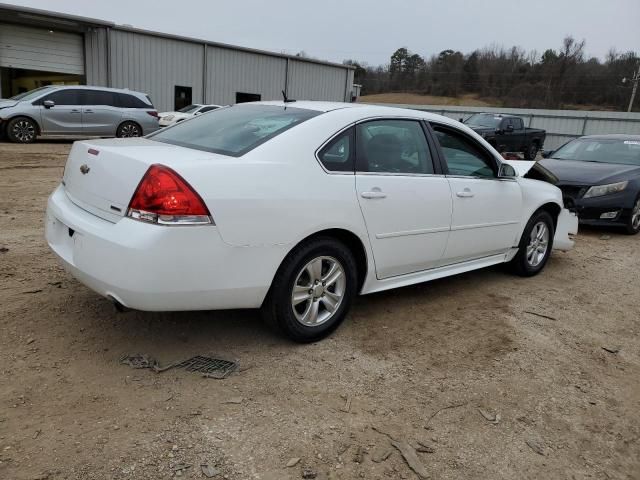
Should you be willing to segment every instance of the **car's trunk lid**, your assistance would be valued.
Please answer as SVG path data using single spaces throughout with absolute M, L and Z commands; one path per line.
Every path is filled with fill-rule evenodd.
M 180 167 L 209 160 L 217 155 L 152 141 L 142 138 L 134 139 L 118 139 L 82 141 L 74 143 L 68 158 L 63 177 L 63 185 L 68 196 L 75 204 L 95 215 L 112 222 L 116 222 L 126 214 L 129 203 L 140 181 L 150 166 L 157 163 L 165 165 L 180 172 Z

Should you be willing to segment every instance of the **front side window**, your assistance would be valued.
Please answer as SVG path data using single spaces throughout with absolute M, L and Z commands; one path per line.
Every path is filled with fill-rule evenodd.
M 495 162 L 485 150 L 463 134 L 449 128 L 436 125 L 432 125 L 436 138 L 439 143 L 444 156 L 448 169 L 450 175 L 490 178 L 495 178 Z
M 200 114 L 208 112 L 216 109 L 220 107 L 214 106 L 206 106 L 204 107 L 203 107 L 197 112 L 200 113 Z
M 230 107 L 217 109 L 206 115 L 199 115 L 189 122 L 181 122 L 171 128 L 159 131 L 147 137 L 155 141 L 236 157 L 241 156 L 260 145 L 289 129 L 320 114 L 321 112 L 306 109 L 265 105 L 238 105 Z
M 433 162 L 422 126 L 419 121 L 409 120 L 394 120 L 390 119 L 370 121 L 357 125 L 357 171 L 370 172 L 404 174 L 434 174 Z
M 81 105 L 81 99 L 78 90 L 72 90 L 67 89 L 63 90 L 57 91 L 41 99 L 38 103 L 43 104 L 41 103 L 48 100 L 54 101 L 55 105 L 62 106 Z
M 325 168 L 330 171 L 345 172 L 354 172 L 354 129 L 350 128 L 334 138 L 319 152 L 318 157 Z
M 514 118 L 513 121 L 514 127 L 516 130 L 520 130 L 524 128 L 523 125 L 523 120 L 520 118 Z

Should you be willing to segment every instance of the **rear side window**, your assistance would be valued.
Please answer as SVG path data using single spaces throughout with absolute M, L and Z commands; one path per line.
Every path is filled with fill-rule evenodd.
M 148 104 L 136 97 L 132 95 L 120 93 L 116 95 L 118 95 L 120 107 L 125 108 L 144 108 L 148 109 L 154 107 L 150 103 Z
M 399 174 L 434 174 L 434 168 L 432 159 L 423 128 L 419 121 L 390 119 L 371 121 L 357 125 L 357 171 Z
M 214 106 L 204 106 L 206 107 L 202 107 L 199 111 L 199 113 L 205 113 L 216 109 L 220 107 Z
M 341 172 L 354 172 L 354 167 L 355 155 L 354 148 L 355 140 L 353 127 L 341 133 L 334 138 L 326 145 L 322 148 L 318 155 L 319 160 L 326 169 L 330 171 Z
M 82 96 L 84 100 L 83 105 L 110 106 L 118 106 L 118 102 L 117 93 L 107 91 L 91 90 L 82 91 L 83 95 Z
M 218 109 L 205 115 L 199 115 L 188 122 L 182 122 L 172 127 L 149 136 L 155 141 L 231 156 L 238 157 L 243 155 L 287 130 L 322 113 L 317 111 L 290 107 L 284 107 L 269 105 L 238 105 L 230 107 Z

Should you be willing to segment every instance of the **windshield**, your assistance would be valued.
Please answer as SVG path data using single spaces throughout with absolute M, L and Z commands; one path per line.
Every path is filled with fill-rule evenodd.
M 183 113 L 192 113 L 198 109 L 199 107 L 200 109 L 200 105 L 189 105 L 185 107 L 182 107 L 184 108 L 178 110 L 178 112 Z
M 497 128 L 503 118 L 490 114 L 474 114 L 465 121 L 464 123 L 468 125 L 483 127 L 492 128 Z
M 634 165 L 640 166 L 640 140 L 631 140 L 622 138 L 610 139 L 590 139 L 577 139 L 566 144 L 552 154 L 551 158 L 563 160 L 572 160 L 603 163 Z
M 265 142 L 287 130 L 311 118 L 317 116 L 320 112 L 304 109 L 266 105 L 236 105 L 231 107 L 221 108 L 204 115 L 197 116 L 188 122 L 183 122 L 150 136 L 152 140 L 200 150 L 237 157 L 241 156 Z
M 28 101 L 37 97 L 45 91 L 51 88 L 49 85 L 44 87 L 40 87 L 30 91 L 21 93 L 10 98 L 10 100 Z

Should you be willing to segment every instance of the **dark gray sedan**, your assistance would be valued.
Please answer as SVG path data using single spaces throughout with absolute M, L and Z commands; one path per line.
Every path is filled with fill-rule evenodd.
M 582 137 L 565 144 L 556 151 L 546 152 L 540 164 L 555 175 L 558 179 L 557 185 L 562 191 L 566 208 L 576 212 L 582 224 L 623 226 L 628 234 L 637 234 L 640 230 L 640 135 L 600 135 Z

